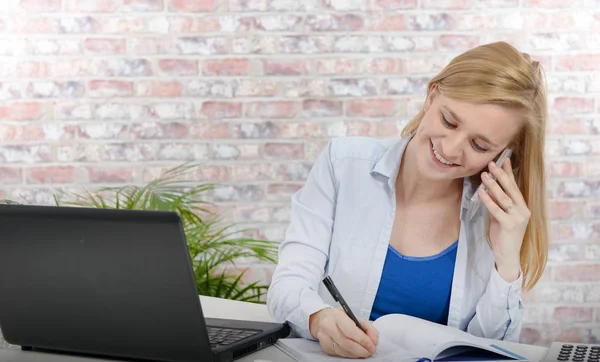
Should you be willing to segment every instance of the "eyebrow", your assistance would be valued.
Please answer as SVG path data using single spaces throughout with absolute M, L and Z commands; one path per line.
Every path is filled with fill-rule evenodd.
M 458 122 L 459 123 L 463 123 L 461 119 L 449 108 L 445 105 L 443 105 L 442 108 L 448 112 L 454 120 Z M 476 138 L 480 138 L 481 139 L 485 142 L 496 148 L 499 146 L 492 142 L 488 139 L 488 138 L 482 135 L 476 135 Z

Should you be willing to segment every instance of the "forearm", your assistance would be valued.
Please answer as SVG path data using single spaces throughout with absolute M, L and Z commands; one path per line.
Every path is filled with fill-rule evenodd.
M 522 275 L 520 271 L 517 279 L 510 283 L 502 277 L 495 267 L 491 273 L 487 288 L 476 306 L 476 313 L 468 326 L 467 331 L 474 335 L 486 338 L 518 342 L 522 325 L 523 313 L 523 307 L 521 294 Z

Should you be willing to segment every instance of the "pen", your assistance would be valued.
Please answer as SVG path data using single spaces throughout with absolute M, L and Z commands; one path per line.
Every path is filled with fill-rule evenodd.
M 366 333 L 360 323 L 355 316 L 334 284 L 332 279 L 328 276 L 323 279 L 323 282 L 330 293 L 335 300 L 340 303 L 342 307 L 346 313 L 354 322 L 359 329 Z

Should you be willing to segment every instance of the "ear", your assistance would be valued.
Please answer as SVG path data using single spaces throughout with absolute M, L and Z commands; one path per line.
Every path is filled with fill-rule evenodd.
M 427 112 L 433 102 L 433 101 L 438 94 L 437 83 L 432 83 L 430 87 L 428 95 L 424 105 L 424 109 L 426 113 Z

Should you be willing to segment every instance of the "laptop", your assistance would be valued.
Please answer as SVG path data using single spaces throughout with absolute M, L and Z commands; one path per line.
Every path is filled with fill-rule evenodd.
M 231 361 L 266 347 L 289 334 L 288 324 L 204 318 L 181 220 L 176 212 L 19 205 L 0 205 L 0 328 L 7 342 L 27 349 L 74 354 L 81 354 L 140 360 L 181 361 Z

